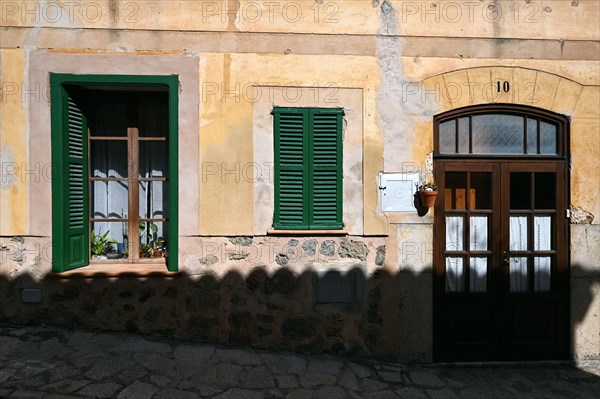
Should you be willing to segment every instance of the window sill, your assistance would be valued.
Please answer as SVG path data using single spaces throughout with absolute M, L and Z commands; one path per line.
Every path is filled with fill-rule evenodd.
M 285 230 L 267 229 L 267 235 L 280 236 L 345 236 L 349 234 L 348 229 L 334 230 Z
M 122 277 L 127 276 L 140 277 L 159 276 L 172 277 L 181 273 L 179 272 L 170 272 L 164 262 L 158 263 L 135 263 L 135 264 L 119 262 L 120 263 L 110 262 L 103 263 L 95 262 L 87 266 L 60 273 L 53 273 L 54 277 L 62 278 L 95 277 Z

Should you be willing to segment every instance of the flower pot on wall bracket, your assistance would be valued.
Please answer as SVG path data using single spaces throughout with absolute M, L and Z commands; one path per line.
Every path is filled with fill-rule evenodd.
M 430 208 L 434 206 L 438 191 L 419 191 L 420 198 L 421 200 L 421 204 L 425 207 Z

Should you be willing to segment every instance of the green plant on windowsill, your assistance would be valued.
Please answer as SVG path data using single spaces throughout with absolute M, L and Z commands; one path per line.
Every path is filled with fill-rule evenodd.
M 112 238 L 108 238 L 109 230 L 105 233 L 103 235 L 97 234 L 92 230 L 91 235 L 91 253 L 97 257 L 103 256 L 110 252 L 114 252 L 114 246 L 112 246 L 118 242 Z
M 139 251 L 140 258 L 149 258 L 153 257 L 153 249 L 151 245 L 149 244 L 141 244 L 140 247 L 140 253 Z
M 153 257 L 154 247 L 152 243 L 156 241 L 156 236 L 158 232 L 158 227 L 155 223 L 151 222 L 139 222 L 140 240 L 140 249 L 139 253 L 141 258 L 149 258 Z M 147 227 L 147 223 L 148 225 L 148 230 Z

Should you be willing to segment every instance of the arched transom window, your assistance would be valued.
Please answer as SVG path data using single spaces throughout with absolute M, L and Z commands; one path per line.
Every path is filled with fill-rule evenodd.
M 446 112 L 435 117 L 435 154 L 441 156 L 488 156 L 492 155 L 509 156 L 562 157 L 566 154 L 565 142 L 566 130 L 568 126 L 568 121 L 566 117 L 546 111 L 531 107 L 512 105 L 495 105 L 488 105 L 468 107 Z

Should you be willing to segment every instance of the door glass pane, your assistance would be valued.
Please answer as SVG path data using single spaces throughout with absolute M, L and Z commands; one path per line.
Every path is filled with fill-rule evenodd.
M 483 257 L 471 257 L 470 262 L 470 292 L 485 292 L 487 289 L 487 258 Z
M 461 292 L 465 290 L 465 278 L 464 271 L 463 258 L 459 257 L 446 257 L 446 292 Z
M 544 257 L 534 257 L 534 274 L 535 278 L 534 283 L 534 287 L 535 291 L 550 291 L 551 287 L 551 257 L 548 256 Z
M 91 141 L 89 158 L 90 157 L 91 168 L 90 175 L 93 177 L 97 177 L 128 178 L 127 148 L 127 141 L 101 141 L 95 140 Z
M 540 121 L 540 150 L 541 154 L 557 154 L 557 126 L 546 122 Z
M 471 216 L 470 219 L 470 251 L 484 251 L 488 249 L 488 216 Z
M 456 153 L 456 120 L 452 118 L 452 120 L 444 122 L 439 125 L 439 139 L 440 153 L 448 154 L 452 154 Z
M 537 135 L 538 121 L 534 119 L 527 119 L 527 154 L 537 154 Z
M 141 181 L 139 191 L 139 209 L 141 218 L 167 218 L 166 212 L 168 203 L 168 197 L 167 182 L 159 181 Z
M 445 209 L 466 209 L 466 179 L 467 173 L 461 172 L 447 172 L 445 176 Z
M 472 117 L 473 149 L 473 154 L 489 154 L 493 153 L 500 154 L 522 154 L 524 151 L 524 117 L 514 115 L 492 114 L 486 115 L 476 115 Z
M 469 145 L 469 120 L 468 116 L 463 118 L 459 118 L 458 122 L 459 124 L 459 135 L 458 152 L 462 154 L 467 154 L 470 152 Z
M 552 236 L 551 231 L 551 216 L 535 216 L 534 219 L 534 249 L 538 251 L 551 250 L 551 240 Z
M 530 188 L 531 182 L 531 173 L 513 172 L 510 175 L 510 209 L 531 209 L 531 192 Z
M 527 291 L 528 283 L 528 278 L 527 257 L 511 257 L 510 262 L 510 291 L 517 292 Z
M 453 217 L 446 217 L 446 251 L 462 251 L 464 247 L 463 245 L 464 235 L 464 220 L 462 216 L 457 217 L 451 216 Z
M 549 173 L 546 172 L 542 173 L 535 173 L 535 194 L 534 192 L 535 200 L 535 209 L 555 209 L 556 205 L 556 174 L 552 172 Z
M 91 232 L 90 236 L 91 254 L 91 258 L 95 260 L 116 259 L 127 258 L 127 222 L 94 222 L 90 224 Z
M 92 206 L 91 213 L 91 218 L 125 218 L 128 212 L 128 181 L 92 181 L 90 196 Z
M 526 251 L 528 248 L 528 216 L 510 216 L 509 237 L 509 247 L 510 251 Z
M 475 172 L 470 174 L 470 209 L 491 209 L 491 179 L 491 173 L 477 173 Z

